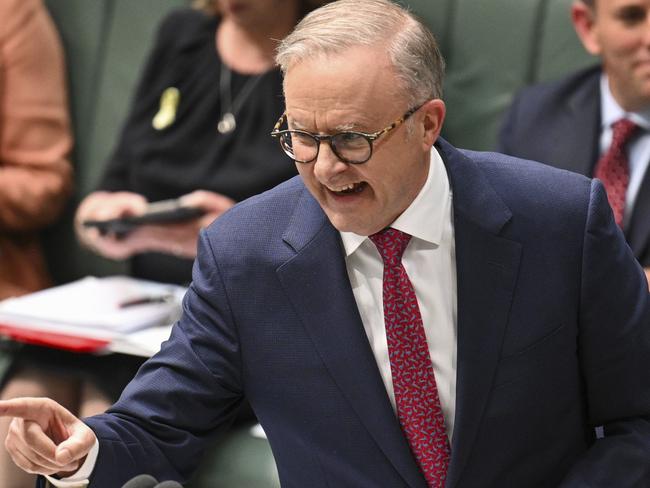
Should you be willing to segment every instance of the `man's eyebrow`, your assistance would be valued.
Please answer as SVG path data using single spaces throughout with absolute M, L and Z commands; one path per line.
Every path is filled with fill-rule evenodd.
M 360 130 L 361 126 L 359 124 L 352 122 L 348 122 L 350 123 L 341 124 L 333 127 L 331 131 L 333 133 Z M 293 119 L 287 121 L 292 129 L 309 131 L 309 129 L 298 121 Z
M 301 124 L 300 122 L 293 119 L 288 119 L 287 122 L 287 124 L 291 126 L 292 129 L 305 130 L 306 130 L 306 127 Z
M 359 125 L 355 123 L 345 123 L 347 124 L 342 124 L 335 127 L 334 126 L 334 130 L 337 132 L 342 132 L 346 131 L 357 130 L 359 129 Z

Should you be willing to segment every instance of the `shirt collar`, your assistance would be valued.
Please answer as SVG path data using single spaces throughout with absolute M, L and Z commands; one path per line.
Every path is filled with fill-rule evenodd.
M 601 117 L 602 123 L 601 130 L 609 128 L 613 123 L 622 118 L 626 118 L 634 122 L 639 126 L 650 131 L 650 108 L 646 110 L 638 112 L 626 112 L 618 103 L 614 98 L 610 89 L 607 75 L 603 72 L 600 81 L 601 105 Z
M 450 198 L 451 192 L 448 178 L 444 164 L 441 157 L 434 146 L 432 147 L 428 174 L 425 183 L 417 196 L 409 206 L 390 226 L 394 228 L 409 234 L 414 237 L 437 245 L 441 242 L 444 220 L 447 215 L 448 206 L 447 202 Z M 349 232 L 340 232 L 346 256 L 352 255 L 368 237 Z

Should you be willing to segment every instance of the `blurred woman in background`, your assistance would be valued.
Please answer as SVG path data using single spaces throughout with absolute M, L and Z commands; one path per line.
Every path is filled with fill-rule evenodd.
M 1 0 L 0 5 L 0 114 L 0 299 L 15 296 L 43 288 L 51 284 L 46 268 L 37 233 L 58 218 L 72 189 L 72 171 L 69 159 L 72 142 L 65 81 L 64 58 L 60 40 L 52 22 L 40 0 Z
M 269 137 L 270 129 L 284 109 L 281 72 L 274 65 L 274 54 L 277 44 L 310 9 L 325 2 L 305 2 L 298 0 L 218 0 L 200 3 L 203 13 L 195 10 L 176 11 L 163 22 L 156 44 L 147 64 L 120 139 L 97 191 L 82 200 L 76 216 L 76 228 L 81 241 L 99 254 L 115 259 L 130 258 L 132 275 L 164 282 L 189 283 L 199 230 L 238 201 L 268 189 L 296 174 L 293 162 L 277 148 L 277 142 Z M 83 221 L 107 219 L 144 213 L 149 202 L 180 198 L 183 205 L 201 208 L 205 213 L 202 217 L 171 224 L 141 226 L 124 236 L 102 235 L 97 229 L 84 227 Z

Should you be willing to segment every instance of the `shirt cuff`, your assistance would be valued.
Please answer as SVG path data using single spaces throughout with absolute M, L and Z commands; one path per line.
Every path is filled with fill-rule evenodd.
M 68 477 L 60 479 L 55 479 L 48 475 L 44 475 L 51 485 L 58 488 L 84 488 L 88 486 L 89 482 L 89 478 L 95 466 L 99 449 L 99 442 L 97 438 L 93 446 L 87 455 L 85 460 L 81 467 L 72 475 Z

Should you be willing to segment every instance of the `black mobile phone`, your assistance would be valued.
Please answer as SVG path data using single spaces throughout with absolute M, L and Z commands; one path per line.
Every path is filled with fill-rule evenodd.
M 193 219 L 201 216 L 205 214 L 205 210 L 197 207 L 182 206 L 178 200 L 165 200 L 149 204 L 145 213 L 137 216 L 128 216 L 105 220 L 86 220 L 81 224 L 86 227 L 96 227 L 102 235 L 113 234 L 117 236 L 123 236 L 139 225 L 150 224 L 160 224 L 180 222 Z

